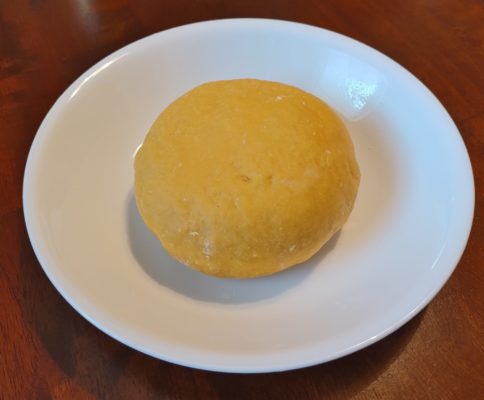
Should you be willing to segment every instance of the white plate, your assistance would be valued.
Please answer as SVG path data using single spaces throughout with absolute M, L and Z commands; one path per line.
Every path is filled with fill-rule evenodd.
M 77 311 L 103 331 L 131 347 L 164 360 L 199 368 L 222 371 L 253 372 L 286 370 L 328 361 L 361 349 L 393 332 L 429 303 L 449 277 L 463 252 L 471 225 L 474 202 L 473 180 L 469 159 L 458 130 L 440 103 L 414 76 L 382 54 L 352 39 L 318 28 L 281 21 L 248 19 L 205 22 L 167 30 L 133 43 L 102 60 L 77 79 L 56 102 L 38 130 L 27 162 L 24 184 L 24 209 L 29 235 L 41 265 L 56 288 Z M 157 114 L 177 96 L 205 81 L 243 77 L 267 79 L 293 84 L 324 99 L 344 116 L 353 138 L 362 173 L 361 186 L 353 214 L 340 233 L 305 265 L 262 279 L 240 281 L 209 278 L 173 262 L 140 221 L 133 198 L 133 155 Z

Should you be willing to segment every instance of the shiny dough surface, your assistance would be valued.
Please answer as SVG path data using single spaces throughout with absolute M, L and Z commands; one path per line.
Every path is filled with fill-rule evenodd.
M 308 260 L 343 226 L 353 207 L 359 184 L 360 174 L 350 137 L 343 123 L 331 108 L 318 98 L 294 87 L 279 83 L 252 79 L 208 82 L 193 89 L 170 104 L 154 122 L 135 158 L 135 193 L 138 210 L 149 229 L 156 235 L 168 253 L 182 263 L 209 275 L 234 278 L 248 278 L 272 274 Z

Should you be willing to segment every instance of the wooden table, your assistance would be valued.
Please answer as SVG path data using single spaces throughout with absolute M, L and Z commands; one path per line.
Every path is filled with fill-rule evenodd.
M 346 1 L 180 0 L 2 0 L 0 4 L 0 351 L 0 399 L 257 399 L 484 399 L 484 53 L 484 2 L 477 0 Z M 440 99 L 458 126 L 472 158 L 476 188 L 476 213 L 469 244 L 457 269 L 445 287 L 424 311 L 394 334 L 367 349 L 334 362 L 290 372 L 254 375 L 235 375 L 199 371 L 156 360 L 128 348 L 102 333 L 77 314 L 56 291 L 45 276 L 33 252 L 24 226 L 21 197 L 23 171 L 30 144 L 43 117 L 63 90 L 88 67 L 118 48 L 151 33 L 190 22 L 227 17 L 266 17 L 292 20 L 320 26 L 355 38 L 387 54 L 420 78 Z

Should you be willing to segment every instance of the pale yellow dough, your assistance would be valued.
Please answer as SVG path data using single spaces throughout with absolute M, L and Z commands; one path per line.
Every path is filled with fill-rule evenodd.
M 135 159 L 135 194 L 138 208 L 146 224 L 172 256 L 181 262 L 204 273 L 221 277 L 245 278 L 269 275 L 305 261 L 317 252 L 346 221 L 353 207 L 359 185 L 360 175 L 351 140 L 343 123 L 331 108 L 319 99 L 299 89 L 280 83 L 251 79 L 209 82 L 195 88 L 172 103 L 161 113 L 151 128 Z

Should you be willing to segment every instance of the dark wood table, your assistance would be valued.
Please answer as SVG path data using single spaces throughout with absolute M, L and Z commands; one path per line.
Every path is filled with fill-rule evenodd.
M 0 399 L 256 399 L 484 399 L 484 49 L 484 2 L 477 0 L 346 1 L 182 0 L 2 0 L 0 4 L 0 347 Z M 254 375 L 223 374 L 185 368 L 154 359 L 130 349 L 102 333 L 77 314 L 60 296 L 45 276 L 32 250 L 24 224 L 22 206 L 22 177 L 29 148 L 40 122 L 56 99 L 73 80 L 94 63 L 118 48 L 153 32 L 196 21 L 228 17 L 265 17 L 292 20 L 320 26 L 355 38 L 387 54 L 408 69 L 426 84 L 444 104 L 458 126 L 466 144 L 473 164 L 476 188 L 476 210 L 474 224 L 467 248 L 455 272 L 444 288 L 424 311 L 392 335 L 367 349 L 333 362 L 290 372 Z

